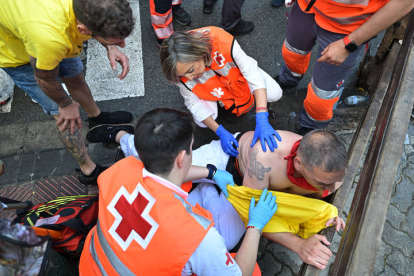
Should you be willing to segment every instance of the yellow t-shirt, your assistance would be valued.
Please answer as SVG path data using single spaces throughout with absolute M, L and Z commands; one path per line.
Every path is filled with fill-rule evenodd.
M 82 50 L 83 42 L 90 38 L 79 33 L 75 16 L 72 7 L 72 0 L 0 0 L 0 67 L 16 67 L 29 63 L 29 54 L 37 59 L 36 67 L 45 70 L 52 70 L 64 59 L 78 56 Z
M 276 197 L 278 207 L 276 213 L 266 225 L 262 232 L 278 233 L 279 232 L 290 232 L 303 238 L 307 238 L 317 233 L 325 227 L 327 220 L 338 216 L 338 212 L 336 207 L 324 201 L 286 193 L 271 191 Z M 249 218 L 248 214 L 251 198 L 255 196 L 256 204 L 263 190 L 257 190 L 242 186 L 228 186 L 227 187 L 229 194 L 228 200 L 234 207 L 244 223 L 247 226 Z

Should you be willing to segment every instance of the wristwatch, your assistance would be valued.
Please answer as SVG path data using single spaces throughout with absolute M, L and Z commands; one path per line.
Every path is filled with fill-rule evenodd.
M 207 164 L 206 168 L 209 170 L 209 175 L 208 173 L 207 179 L 212 180 L 217 170 L 216 166 L 215 166 L 211 164 Z
M 358 46 L 354 41 L 350 41 L 349 37 L 347 36 L 343 38 L 343 42 L 344 40 L 346 50 L 351 53 L 357 50 L 358 48 Z

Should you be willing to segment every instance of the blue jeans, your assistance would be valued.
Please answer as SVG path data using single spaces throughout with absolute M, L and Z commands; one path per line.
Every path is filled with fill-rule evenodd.
M 59 115 L 59 106 L 41 90 L 34 77 L 33 67 L 29 64 L 24 65 L 13 68 L 10 67 L 6 68 L 2 68 L 13 80 L 15 84 L 23 90 L 34 100 L 41 106 L 46 114 L 51 115 Z M 82 63 L 79 57 L 74 57 L 76 58 L 71 58 L 62 60 L 59 64 L 59 77 L 64 78 L 75 77 L 82 73 L 84 68 Z

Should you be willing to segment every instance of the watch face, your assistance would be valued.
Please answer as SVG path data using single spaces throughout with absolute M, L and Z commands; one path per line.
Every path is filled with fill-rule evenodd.
M 349 52 L 353 52 L 357 50 L 358 48 L 359 47 L 355 44 L 356 43 L 352 41 L 345 46 L 345 47 Z

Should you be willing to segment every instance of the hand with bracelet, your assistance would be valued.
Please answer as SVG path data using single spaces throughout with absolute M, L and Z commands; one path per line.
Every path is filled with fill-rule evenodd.
M 251 146 L 252 148 L 256 143 L 258 139 L 260 139 L 261 145 L 264 152 L 266 152 L 266 142 L 272 152 L 278 147 L 276 139 L 280 141 L 282 140 L 280 136 L 273 128 L 270 124 L 268 120 L 269 113 L 267 111 L 269 110 L 265 107 L 257 107 L 256 110 L 256 126 Z M 265 112 L 261 112 L 261 110 L 265 110 Z
M 266 189 L 264 189 L 255 207 L 255 199 L 256 198 L 252 197 L 249 210 L 249 220 L 247 228 L 253 228 L 258 230 L 261 234 L 263 229 L 275 213 L 277 209 L 276 197 L 270 192 Z

